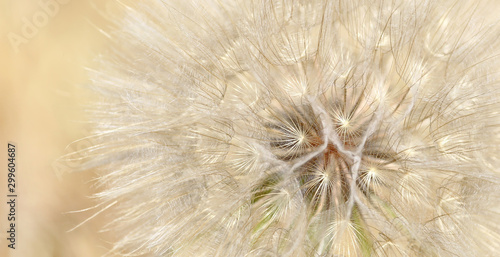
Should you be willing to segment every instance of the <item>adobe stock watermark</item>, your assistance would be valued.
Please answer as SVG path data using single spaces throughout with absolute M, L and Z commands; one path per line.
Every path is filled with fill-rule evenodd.
M 7 35 L 8 40 L 16 53 L 18 53 L 21 45 L 26 44 L 39 33 L 39 30 L 46 26 L 51 18 L 55 17 L 59 13 L 61 6 L 67 4 L 72 0 L 41 0 L 39 3 L 39 7 L 36 12 L 32 15 L 31 19 L 25 18 L 27 17 L 22 17 L 21 22 L 22 22 L 20 34 L 13 32 L 9 32 Z
M 97 143 L 93 142 L 95 137 L 90 136 L 90 133 L 86 132 L 85 135 L 89 135 L 83 138 L 77 140 L 71 143 L 67 146 L 65 150 L 66 154 L 60 157 L 52 162 L 52 168 L 59 180 L 63 180 L 62 179 L 64 175 L 69 173 L 82 170 L 82 164 L 88 162 L 91 156 L 89 156 L 90 150 Z

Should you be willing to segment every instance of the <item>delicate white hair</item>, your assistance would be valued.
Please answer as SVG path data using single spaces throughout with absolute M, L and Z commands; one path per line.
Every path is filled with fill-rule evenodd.
M 88 160 L 82 167 L 99 167 L 98 199 L 115 217 L 108 226 L 118 238 L 109 253 L 127 256 L 496 256 L 500 248 L 499 182 L 500 118 L 500 17 L 493 1 L 319 0 L 236 0 L 172 1 L 151 0 L 123 3 L 123 16 L 116 20 L 119 29 L 108 32 L 113 45 L 91 72 L 96 101 L 90 111 L 94 124 L 93 146 L 87 149 Z

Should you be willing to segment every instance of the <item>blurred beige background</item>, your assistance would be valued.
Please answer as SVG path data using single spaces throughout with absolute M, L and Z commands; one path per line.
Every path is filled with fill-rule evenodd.
M 67 232 L 95 213 L 95 209 L 70 215 L 66 212 L 92 207 L 94 203 L 89 197 L 92 193 L 91 182 L 93 175 L 89 172 L 82 173 L 66 172 L 72 168 L 64 163 L 53 163 L 56 159 L 71 150 L 75 150 L 75 144 L 66 149 L 71 142 L 85 136 L 84 122 L 81 99 L 85 92 L 77 86 L 87 83 L 84 67 L 89 66 L 96 55 L 106 47 L 105 37 L 98 31 L 97 27 L 107 27 L 109 23 L 103 14 L 106 9 L 112 8 L 112 1 L 92 0 L 0 0 L 0 154 L 0 243 L 0 256 L 39 257 L 57 256 L 66 257 L 90 257 L 104 255 L 108 246 L 104 235 L 95 233 L 101 225 L 98 217 L 71 232 Z M 7 145 L 8 141 L 16 143 L 17 151 L 16 161 L 17 165 L 16 189 L 18 194 L 16 225 L 16 250 L 8 250 L 6 237 L 8 228 L 6 196 L 7 192 Z M 25 21 L 31 22 L 35 29 L 29 30 Z M 40 3 L 52 3 L 47 6 Z

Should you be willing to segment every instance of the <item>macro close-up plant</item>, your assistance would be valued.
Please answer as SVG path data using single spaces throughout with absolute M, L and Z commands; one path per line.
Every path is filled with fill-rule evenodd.
M 115 240 L 108 254 L 113 256 L 498 256 L 500 247 L 500 158 L 500 45 L 499 6 L 495 1 L 305 0 L 243 0 L 171 1 L 152 0 L 121 3 L 122 12 L 111 17 L 115 27 L 104 32 L 110 39 L 111 46 L 90 69 L 94 97 L 87 110 L 92 124 L 91 146 L 84 150 L 85 160 L 78 169 L 96 170 L 97 208 L 109 219 L 105 229 L 112 232 Z

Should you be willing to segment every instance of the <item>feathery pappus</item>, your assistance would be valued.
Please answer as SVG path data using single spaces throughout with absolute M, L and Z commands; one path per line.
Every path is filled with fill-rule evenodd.
M 240 0 L 172 1 L 151 0 L 123 3 L 123 16 L 116 20 L 118 29 L 108 33 L 113 44 L 113 50 L 99 58 L 100 65 L 91 71 L 96 100 L 90 113 L 94 123 L 93 146 L 86 150 L 89 158 L 82 168 L 99 168 L 97 197 L 113 218 L 108 227 L 117 237 L 109 255 L 132 256 L 496 256 L 500 253 L 500 57 L 500 20 L 496 1 L 310 0 Z

